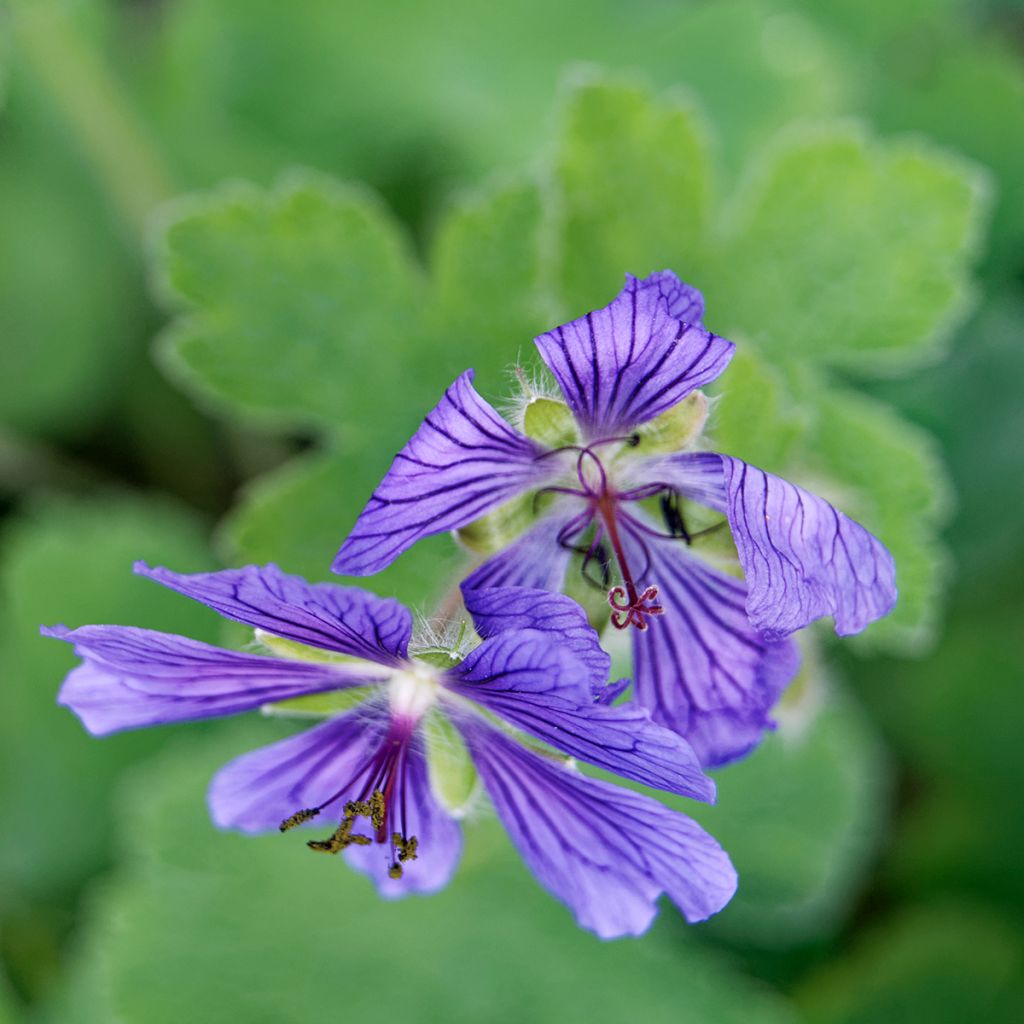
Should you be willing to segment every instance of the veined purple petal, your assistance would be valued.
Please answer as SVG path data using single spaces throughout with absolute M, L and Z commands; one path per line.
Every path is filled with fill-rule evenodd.
M 734 458 L 720 455 L 727 489 L 727 515 L 748 586 L 747 611 L 752 623 L 772 638 L 784 637 L 822 616 L 833 616 L 837 635 L 850 635 L 861 631 L 871 622 L 887 614 L 896 602 L 895 567 L 891 554 L 877 538 L 822 499 L 790 483 Z
M 531 629 L 549 633 L 552 641 L 571 651 L 589 670 L 591 691 L 596 694 L 604 691 L 611 663 L 610 656 L 601 648 L 598 636 L 581 607 L 569 597 L 548 591 L 523 587 L 498 587 L 491 589 L 472 589 L 463 583 L 463 597 L 466 607 L 473 619 L 477 633 L 484 638 L 496 636 L 505 631 Z
M 515 686 L 520 693 L 539 697 L 556 696 L 576 704 L 590 703 L 592 696 L 589 667 L 570 651 L 553 642 L 551 634 L 533 629 L 504 631 L 488 638 L 448 673 L 451 684 L 471 694 L 479 688 L 493 683 L 499 689 L 504 686 Z
M 742 582 L 726 576 L 690 555 L 683 541 L 643 536 L 646 555 L 632 552 L 639 548 L 639 537 L 631 531 L 626 545 L 635 564 L 647 564 L 641 586 L 657 585 L 664 613 L 652 621 L 646 631 L 632 631 L 636 702 L 649 709 L 655 721 L 687 738 L 705 766 L 716 766 L 746 754 L 772 725 L 770 711 L 799 666 L 799 653 L 793 642 L 770 642 L 750 624 L 746 611 L 746 590 Z
M 635 278 L 627 277 L 627 288 L 631 285 L 639 290 L 652 290 L 657 294 L 665 298 L 669 315 L 676 319 L 686 323 L 701 326 L 704 313 L 704 301 L 701 292 L 696 288 L 681 281 L 675 273 L 668 269 L 652 273 L 638 282 Z
M 537 460 L 544 450 L 533 441 L 515 431 L 472 387 L 473 371 L 469 369 L 455 381 L 393 463 L 339 551 L 332 568 L 340 574 L 366 575 L 378 572 L 421 538 L 465 525 L 532 486 L 536 486 L 558 471 L 554 460 Z
M 568 405 L 589 438 L 616 434 L 653 419 L 682 400 L 690 392 L 716 378 L 729 362 L 734 350 L 733 344 L 695 325 L 684 323 L 669 314 L 668 301 L 657 287 L 644 287 L 633 278 L 627 278 L 627 286 L 611 304 L 535 338 L 541 356 L 557 378 Z
M 658 896 L 665 891 L 691 922 L 702 921 L 725 907 L 736 889 L 736 873 L 719 844 L 693 821 L 650 798 L 605 782 L 588 779 L 566 766 L 533 753 L 484 723 L 466 719 L 458 722 L 497 812 L 522 856 L 543 886 L 572 909 L 579 924 L 606 939 L 644 933 L 654 918 Z
M 331 802 L 305 828 L 306 833 L 317 828 L 327 836 L 340 822 L 346 802 L 360 797 L 374 759 L 388 735 L 389 719 L 379 708 L 377 714 L 355 711 L 330 720 L 314 728 L 239 757 L 221 769 L 213 779 L 208 796 L 211 814 L 217 826 L 251 832 L 275 831 L 282 821 L 301 810 Z M 441 809 L 430 791 L 422 748 L 416 736 L 407 745 L 404 771 L 399 775 L 391 800 L 396 807 L 404 807 L 406 835 L 418 838 L 417 858 L 405 862 L 401 878 L 389 878 L 391 851 L 388 842 L 349 847 L 343 854 L 352 866 L 372 877 L 383 896 L 396 897 L 411 892 L 432 892 L 444 886 L 454 870 L 461 848 L 461 833 L 455 822 Z M 369 823 L 359 818 L 352 832 L 367 835 L 373 832 Z
M 481 646 L 484 656 L 472 662 L 468 659 L 451 674 L 454 691 L 470 699 L 506 721 L 564 753 L 639 782 L 707 802 L 714 801 L 715 784 L 704 774 L 695 752 L 683 738 L 653 722 L 648 712 L 634 703 L 612 706 L 584 699 L 559 684 L 579 671 L 577 659 L 568 651 L 554 644 L 550 635 L 533 630 L 503 633 Z
M 636 482 L 652 485 L 660 483 L 687 498 L 725 513 L 727 501 L 721 455 L 708 452 L 694 452 L 647 458 L 634 467 L 633 477 Z
M 463 591 L 500 587 L 521 587 L 545 590 L 561 590 L 571 552 L 557 543 L 560 533 L 569 526 L 579 514 L 548 514 L 502 551 L 489 558 L 470 574 L 462 584 Z
M 340 665 L 295 661 L 225 650 L 183 637 L 134 627 L 94 625 L 68 631 L 65 627 L 43 628 L 42 633 L 72 643 L 84 663 L 69 673 L 58 696 L 58 703 L 70 708 L 93 735 L 158 724 L 228 715 L 255 709 L 267 703 L 310 694 L 364 685 L 384 679 L 384 673 Z
M 407 609 L 394 599 L 386 599 L 359 588 L 326 583 L 312 584 L 297 576 L 285 574 L 273 564 L 189 575 L 176 573 L 164 568 L 151 568 L 140 561 L 134 571 L 209 606 L 227 618 L 306 645 L 390 665 L 405 660 L 413 621 Z

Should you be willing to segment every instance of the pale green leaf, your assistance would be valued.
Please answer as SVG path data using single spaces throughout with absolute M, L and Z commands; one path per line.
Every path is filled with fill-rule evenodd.
M 584 81 L 570 91 L 563 114 L 563 125 L 556 160 L 559 230 L 557 251 L 563 302 L 570 317 L 607 304 L 622 287 L 626 272 L 640 276 L 669 267 L 685 276 L 703 266 L 712 187 L 706 128 L 693 103 L 681 96 L 656 99 L 647 88 L 619 80 L 597 78 Z
M 292 173 L 270 190 L 235 184 L 209 195 L 180 201 L 169 213 L 160 237 L 158 262 L 168 300 L 183 308 L 161 340 L 159 352 L 166 369 L 187 388 L 237 414 L 281 423 L 337 428 L 341 425 L 360 425 L 414 392 L 403 356 L 413 346 L 422 285 L 407 242 L 383 205 L 364 189 L 341 185 L 324 176 Z
M 330 563 L 388 465 L 377 450 L 374 458 L 347 456 L 326 452 L 303 456 L 250 484 L 232 513 L 221 527 L 220 542 L 225 559 L 234 564 L 276 562 L 284 569 L 317 580 L 329 580 L 369 587 L 378 593 L 394 595 L 417 608 L 430 609 L 430 597 L 442 597 L 446 586 L 454 587 L 457 582 L 453 560 L 454 545 L 447 535 L 425 540 L 372 580 L 340 578 L 330 573 Z
M 242 1019 L 287 1024 L 322 1016 L 326 1008 L 343 1006 L 345 1018 L 439 1023 L 583 1020 L 597 1024 L 641 1017 L 652 1024 L 790 1024 L 794 1018 L 784 1004 L 730 969 L 717 956 L 682 938 L 668 905 L 661 912 L 666 920 L 646 942 L 602 942 L 577 928 L 567 910 L 542 890 L 519 860 L 494 820 L 469 824 L 466 851 L 454 882 L 442 894 L 385 902 L 340 859 L 312 855 L 296 834 L 252 838 L 216 831 L 209 822 L 203 795 L 209 776 L 226 758 L 271 739 L 264 721 L 241 730 L 232 743 L 186 744 L 141 777 L 123 821 L 132 854 L 127 868 L 105 892 L 84 950 L 109 997 L 111 1014 L 152 1024 L 190 1019 Z
M 451 207 L 440 225 L 432 250 L 430 263 L 433 289 L 428 317 L 431 343 L 423 349 L 428 360 L 447 360 L 452 378 L 468 366 L 474 367 L 485 387 L 498 383 L 501 373 L 518 361 L 532 361 L 534 353 L 533 338 L 551 325 L 547 307 L 551 301 L 541 273 L 544 238 L 543 202 L 539 188 L 531 181 L 513 181 L 467 197 Z
M 818 716 L 809 722 L 788 721 L 747 758 L 717 772 L 718 798 L 715 808 L 685 806 L 727 849 L 740 875 L 740 887 L 731 904 L 709 924 L 709 931 L 733 942 L 767 948 L 782 948 L 838 932 L 858 895 L 881 837 L 888 798 L 887 764 L 870 725 L 853 699 L 831 689 Z
M 781 373 L 753 348 L 740 342 L 736 353 L 725 372 L 714 384 L 715 400 L 709 426 L 712 447 L 717 451 L 743 459 L 770 472 L 783 473 L 794 446 L 807 426 L 808 413 L 792 396 Z
M 722 333 L 740 332 L 760 344 L 771 359 L 820 362 L 878 377 L 934 357 L 967 310 L 970 295 L 965 272 L 977 246 L 986 187 L 979 169 L 917 141 L 877 144 L 856 128 L 832 127 L 788 133 L 748 169 L 748 184 L 732 209 L 706 290 L 710 320 Z
M 210 611 L 132 573 L 132 563 L 139 558 L 186 572 L 210 569 L 202 525 L 175 505 L 112 493 L 90 501 L 55 499 L 33 506 L 33 515 L 14 521 L 4 536 L 5 562 L 0 588 L 3 605 L 3 687 L 0 696 L 0 795 L 0 829 L 15 840 L 1 845 L 0 872 L 20 898 L 80 882 L 106 861 L 111 845 L 111 790 L 120 775 L 145 752 L 155 749 L 165 738 L 158 731 L 116 736 L 101 741 L 89 736 L 71 712 L 56 705 L 55 698 L 62 679 L 77 662 L 70 645 L 39 635 L 39 625 L 109 623 L 147 627 L 215 640 L 217 617 Z
M 888 407 L 863 395 L 831 389 L 822 389 L 814 428 L 807 443 L 806 464 L 824 479 L 807 483 L 879 537 L 892 552 L 896 565 L 899 596 L 895 609 L 886 618 L 872 625 L 863 637 L 868 647 L 880 644 L 906 652 L 920 652 L 932 641 L 940 614 L 939 602 L 949 572 L 949 557 L 938 535 L 947 518 L 951 502 L 950 484 L 935 441 L 928 433 L 900 418 Z

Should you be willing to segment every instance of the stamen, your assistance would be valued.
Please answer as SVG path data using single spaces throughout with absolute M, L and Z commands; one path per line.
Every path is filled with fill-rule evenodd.
M 345 803 L 341 821 L 333 833 L 324 839 L 307 841 L 307 846 L 318 853 L 337 854 L 351 846 L 367 846 L 388 843 L 390 847 L 388 874 L 394 878 L 401 878 L 403 863 L 417 858 L 418 837 L 407 835 L 405 802 L 406 796 L 407 743 L 412 729 L 400 719 L 394 719 L 391 729 L 372 758 L 331 797 L 318 807 L 299 810 L 281 823 L 280 831 L 286 831 L 317 817 L 323 809 L 336 801 L 345 791 L 350 791 L 363 780 L 359 796 Z M 372 828 L 372 835 L 354 831 L 360 817 L 366 820 Z
M 320 812 L 320 808 L 301 809 L 280 823 L 279 828 L 280 832 L 285 832 L 318 816 Z

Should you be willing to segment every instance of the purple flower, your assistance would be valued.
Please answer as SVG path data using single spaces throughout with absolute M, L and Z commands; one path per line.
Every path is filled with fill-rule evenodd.
M 702 296 L 667 270 L 628 283 L 613 303 L 535 339 L 564 396 L 569 435 L 543 443 L 514 429 L 475 392 L 470 370 L 458 378 L 393 463 L 342 547 L 332 568 L 339 573 L 362 575 L 379 571 L 422 536 L 461 527 L 524 494 L 533 494 L 534 524 L 477 569 L 464 583 L 464 592 L 497 585 L 560 590 L 571 557 L 578 552 L 585 576 L 596 576 L 607 592 L 612 626 L 632 631 L 636 699 L 661 723 L 687 737 L 707 765 L 721 764 L 748 751 L 771 724 L 770 709 L 798 667 L 798 653 L 788 635 L 819 617 L 832 616 L 840 636 L 858 632 L 891 609 L 896 597 L 892 556 L 876 538 L 817 496 L 726 454 L 686 451 L 686 416 L 704 400 L 692 392 L 721 374 L 735 347 L 702 327 Z M 696 556 L 690 545 L 701 532 L 688 526 L 691 502 L 725 516 L 745 578 L 742 582 Z
M 42 633 L 72 642 L 83 663 L 68 675 L 59 696 L 94 734 L 264 708 L 325 716 L 321 724 L 239 758 L 216 773 L 208 793 L 212 818 L 221 827 L 258 832 L 328 821 L 328 834 L 307 844 L 319 852 L 342 853 L 354 867 L 372 876 L 384 897 L 434 891 L 448 883 L 461 849 L 459 819 L 469 802 L 478 774 L 510 836 L 542 884 L 572 908 L 580 925 L 605 938 L 642 933 L 654 919 L 658 895 L 665 891 L 690 921 L 700 921 L 722 909 L 735 891 L 736 875 L 726 854 L 696 823 L 645 795 L 581 775 L 564 754 L 644 784 L 709 802 L 715 791 L 689 745 L 634 704 L 609 705 L 617 689 L 604 685 L 610 663 L 580 607 L 562 595 L 509 589 L 473 593 L 467 602 L 478 636 L 415 641 L 411 614 L 399 603 L 356 588 L 309 583 L 268 566 L 185 576 L 138 564 L 135 571 L 210 606 L 224 616 L 253 627 L 267 654 L 237 652 L 150 630 L 110 625 L 44 628 Z

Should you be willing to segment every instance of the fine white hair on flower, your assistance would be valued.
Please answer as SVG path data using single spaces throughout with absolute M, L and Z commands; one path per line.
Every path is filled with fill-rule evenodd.
M 440 618 L 418 617 L 416 621 L 416 627 L 409 643 L 409 654 L 415 656 L 430 653 L 448 653 L 454 663 L 463 660 L 468 653 L 479 644 L 479 639 L 469 618 L 451 620 Z
M 513 393 L 497 404 L 496 408 L 505 419 L 519 430 L 523 431 L 526 408 L 539 398 L 564 403 L 564 398 L 554 378 L 546 368 L 536 365 L 525 366 L 518 360 L 515 365 L 507 369 L 506 376 L 512 384 Z

